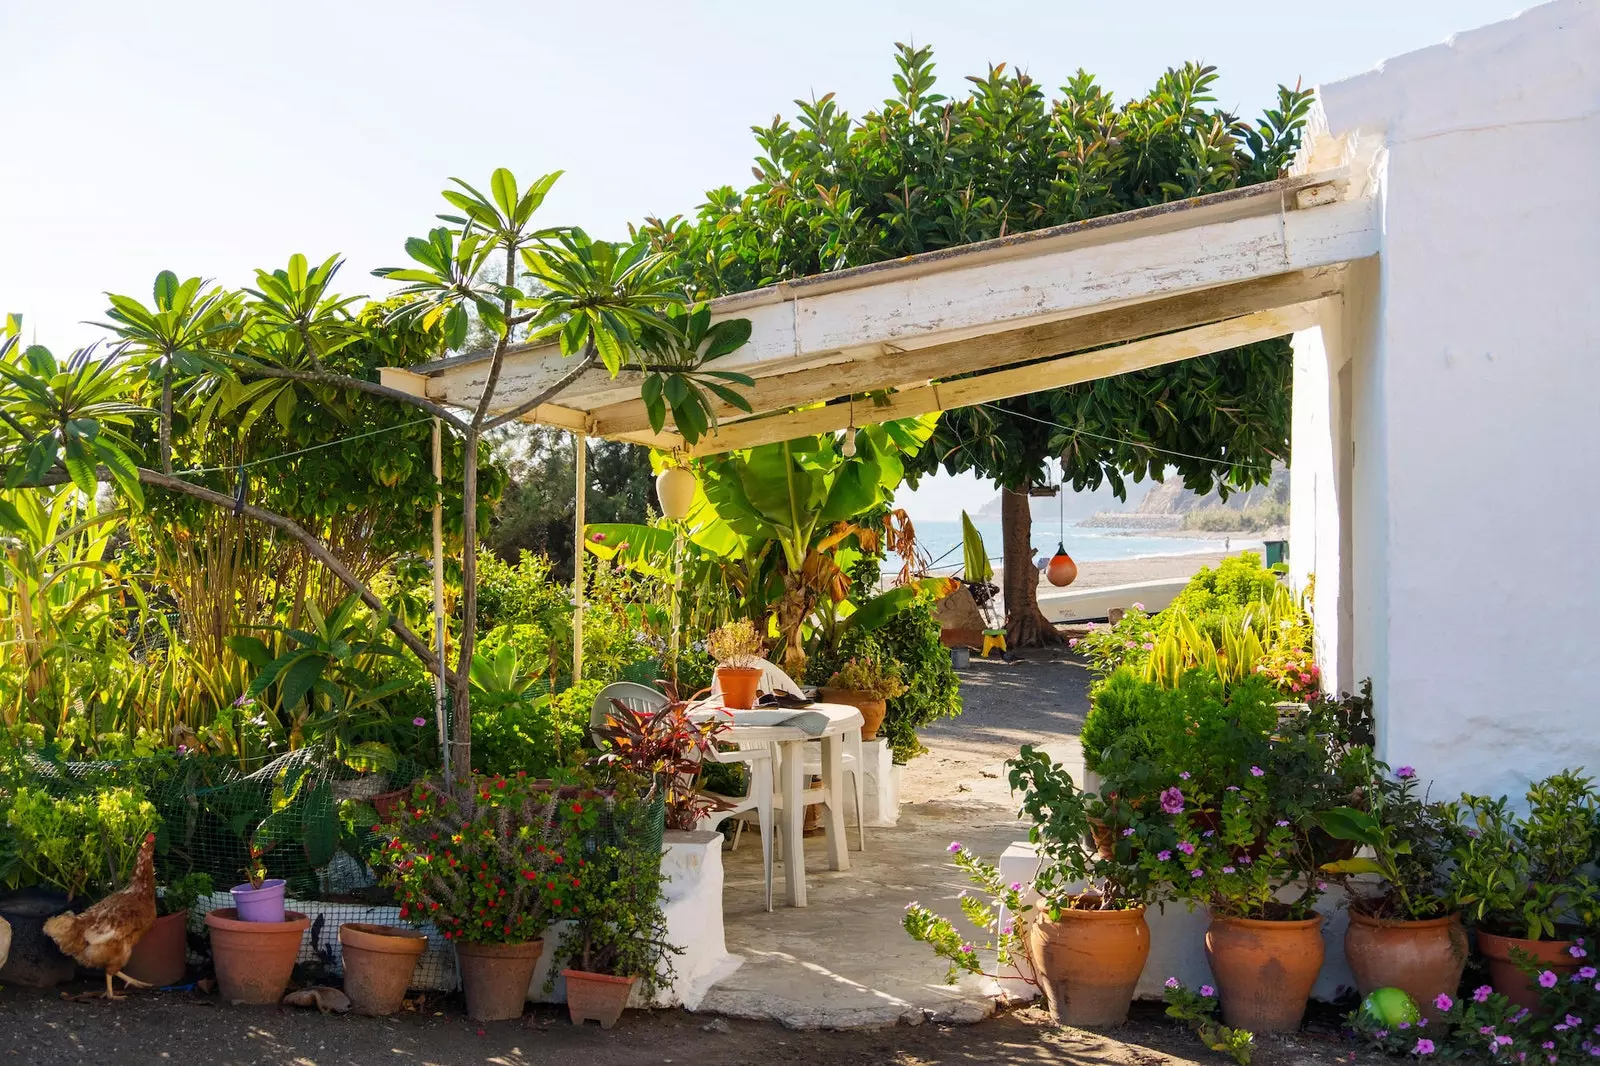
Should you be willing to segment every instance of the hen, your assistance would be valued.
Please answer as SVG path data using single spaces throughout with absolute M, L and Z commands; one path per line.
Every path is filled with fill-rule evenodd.
M 85 966 L 104 970 L 106 982 L 105 999 L 114 1000 L 125 998 L 114 993 L 112 979 L 115 975 L 131 986 L 150 987 L 145 983 L 121 973 L 139 939 L 154 923 L 157 917 L 153 858 L 155 835 L 148 834 L 139 853 L 134 873 L 129 884 L 78 914 L 66 913 L 50 918 L 42 928 L 64 953 Z

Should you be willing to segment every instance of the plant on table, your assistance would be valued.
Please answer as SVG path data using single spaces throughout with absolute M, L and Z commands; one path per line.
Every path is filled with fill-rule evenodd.
M 626 771 L 652 783 L 652 788 L 663 797 L 667 828 L 693 831 L 716 807 L 698 791 L 701 775 L 729 723 L 725 717 L 716 715 L 697 720 L 691 716 L 689 703 L 676 700 L 658 712 L 636 711 L 616 700 L 602 732 L 610 750 L 596 758 L 598 769 Z
M 719 665 L 748 668 L 758 668 L 765 651 L 765 644 L 752 623 L 742 619 L 719 626 L 706 637 L 706 648 Z

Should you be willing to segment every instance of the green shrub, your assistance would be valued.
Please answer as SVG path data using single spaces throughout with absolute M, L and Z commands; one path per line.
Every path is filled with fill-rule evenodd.
M 65 798 L 22 784 L 10 795 L 6 821 L 13 861 L 7 886 L 13 888 L 42 883 L 60 890 L 72 898 L 97 897 L 122 886 L 128 880 L 143 839 L 161 823 L 155 808 L 137 788 L 108 788 Z
M 1147 758 L 1150 754 L 1148 741 L 1140 731 L 1150 714 L 1150 706 L 1157 688 L 1143 681 L 1133 667 L 1121 666 L 1095 684 L 1091 692 L 1091 706 L 1081 731 L 1080 738 L 1085 765 L 1090 770 L 1099 772 L 1105 754 L 1117 741 L 1124 741 L 1124 748 L 1130 758 Z
M 1199 670 L 1187 671 L 1172 689 L 1138 677 L 1130 668 L 1121 668 L 1096 687 L 1083 736 L 1085 761 L 1089 768 L 1109 775 L 1132 765 L 1147 765 L 1169 774 L 1184 772 L 1218 793 L 1248 770 L 1252 759 L 1259 759 L 1266 738 L 1277 724 L 1277 692 L 1265 681 L 1249 677 L 1225 689 L 1215 675 Z
M 1277 574 L 1263 567 L 1261 556 L 1251 551 L 1223 559 L 1215 569 L 1202 567 L 1172 602 L 1171 607 L 1180 608 L 1195 618 L 1231 607 L 1242 607 L 1260 601 L 1269 601 L 1278 583 Z
M 590 710 L 595 696 L 607 681 L 590 678 L 559 693 L 507 700 L 482 708 L 474 707 L 472 722 L 474 767 L 478 772 L 494 775 L 512 775 L 523 770 L 532 778 L 550 778 L 581 761 L 587 737 Z

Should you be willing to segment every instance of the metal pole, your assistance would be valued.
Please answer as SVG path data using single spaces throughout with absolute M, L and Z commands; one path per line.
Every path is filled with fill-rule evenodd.
M 572 683 L 575 687 L 582 680 L 583 628 L 585 593 L 584 589 L 586 486 L 587 479 L 586 468 L 587 438 L 582 431 L 574 432 L 575 444 L 575 511 L 574 534 L 574 594 Z
M 452 784 L 452 777 L 449 738 L 445 712 L 446 692 L 445 671 L 446 653 L 446 627 L 444 603 L 442 496 L 442 428 L 440 418 L 434 417 L 432 433 L 432 460 L 436 491 L 432 516 L 433 596 L 435 652 L 438 657 L 438 671 L 435 681 L 436 722 L 443 761 L 443 774 L 447 788 Z

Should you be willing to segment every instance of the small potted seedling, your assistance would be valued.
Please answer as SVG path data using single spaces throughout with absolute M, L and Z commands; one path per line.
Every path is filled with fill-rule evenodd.
M 764 671 L 764 643 L 751 622 L 742 620 L 725 624 L 712 632 L 707 639 L 707 650 L 717 663 L 715 673 L 725 707 L 732 709 L 751 709 L 758 695 Z
M 284 910 L 284 880 L 267 878 L 262 849 L 252 844 L 250 865 L 245 868 L 250 881 L 231 890 L 238 906 L 211 910 L 206 915 L 220 996 L 228 1002 L 258 1005 L 275 1004 L 282 1000 L 310 920 L 305 914 Z M 251 916 L 246 918 L 244 911 L 248 904 Z

